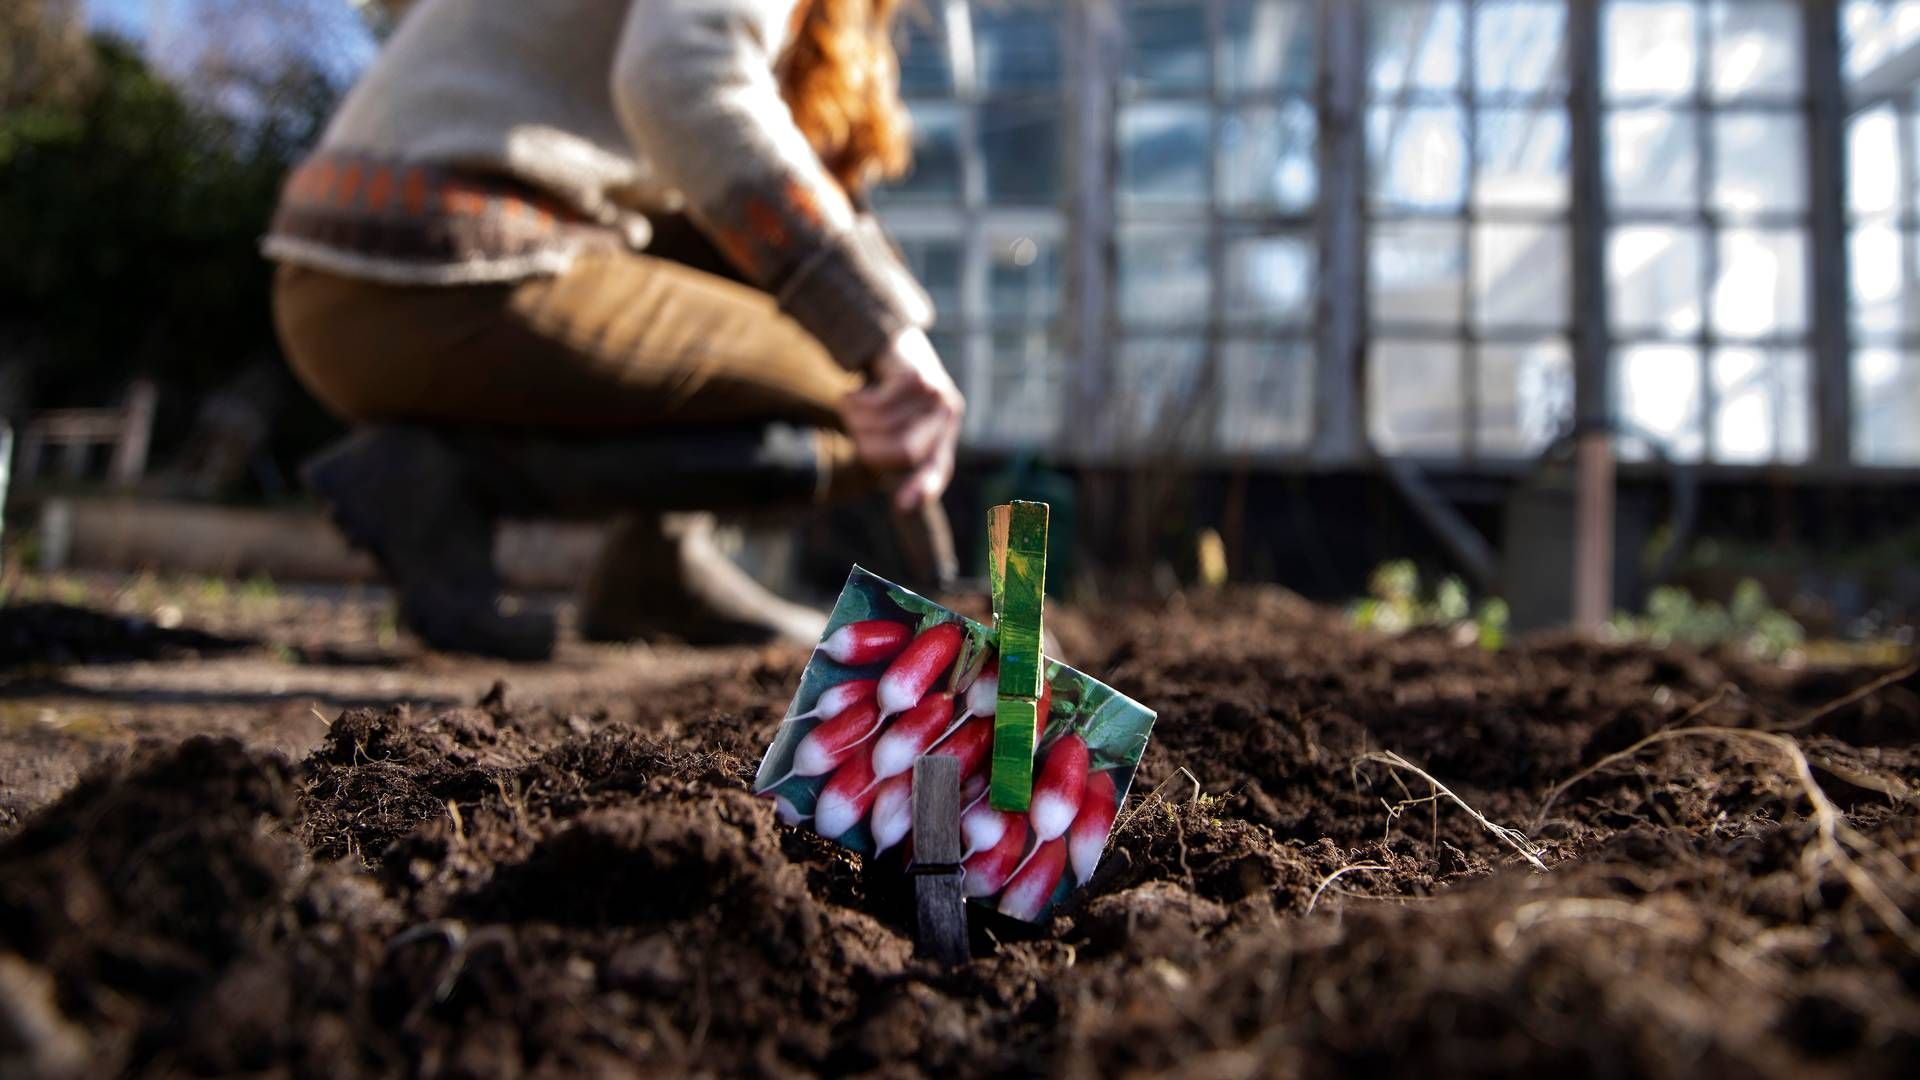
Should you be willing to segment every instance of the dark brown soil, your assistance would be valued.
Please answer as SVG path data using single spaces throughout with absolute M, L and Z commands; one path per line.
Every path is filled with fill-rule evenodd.
M 226 638 L 190 628 L 165 628 L 140 618 L 47 602 L 0 606 L 0 673 L 27 665 L 60 665 L 210 655 L 246 649 L 252 643 Z
M 1535 822 L 1555 784 L 1652 733 L 1684 725 L 1787 727 L 1872 678 L 1872 673 L 1797 675 L 1688 655 L 1545 640 L 1490 655 L 1435 635 L 1371 638 L 1277 593 L 1253 593 L 1057 621 L 1073 659 L 1161 711 L 1155 740 L 1094 888 L 1043 932 L 976 914 L 974 963 L 946 974 L 914 960 L 898 881 L 806 833 L 785 829 L 745 787 L 805 657 L 776 653 L 642 700 L 529 709 L 499 692 L 472 708 L 434 713 L 348 711 L 302 763 L 213 738 L 133 750 L 0 841 L 0 1072 L 513 1075 L 734 1073 L 1350 1075 L 1387 1070 L 1440 1075 L 1909 1075 L 1920 1051 L 1920 935 L 1897 923 L 1920 915 L 1910 876 L 1920 856 L 1920 679 L 1897 683 L 1792 731 L 1857 842 L 1866 878 L 1847 883 L 1780 748 L 1741 736 L 1695 735 L 1661 741 L 1571 787 Z M 1365 757 L 1388 750 L 1427 772 L 1492 820 L 1528 831 L 1550 869 L 1540 873 L 1416 775 Z

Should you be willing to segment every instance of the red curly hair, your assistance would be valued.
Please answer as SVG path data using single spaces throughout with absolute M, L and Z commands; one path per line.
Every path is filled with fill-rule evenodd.
M 908 120 L 898 95 L 898 60 L 892 38 L 892 26 L 900 0 L 802 0 L 795 9 L 789 43 L 779 63 L 780 88 L 796 122 L 831 173 L 850 194 L 858 195 L 873 180 L 897 177 L 910 163 L 911 149 Z

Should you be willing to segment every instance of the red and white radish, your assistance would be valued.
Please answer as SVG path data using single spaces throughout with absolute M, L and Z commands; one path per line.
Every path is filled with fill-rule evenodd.
M 894 659 L 905 649 L 913 637 L 911 628 L 907 624 L 886 620 L 865 620 L 847 624 L 832 633 L 819 646 L 820 651 L 838 663 L 850 666 L 864 666 Z
M 997 705 L 998 683 L 998 664 L 997 660 L 988 662 L 967 691 L 965 716 L 994 716 Z
M 928 749 L 947 728 L 953 712 L 953 697 L 947 694 L 935 692 L 896 718 L 873 745 L 872 758 L 875 776 L 883 780 L 901 775 L 911 770 L 914 760 Z
M 943 623 L 921 633 L 893 661 L 880 678 L 877 695 L 881 716 L 894 716 L 915 706 L 928 694 L 957 657 L 964 638 L 964 631 L 959 623 Z
M 1040 693 L 1037 703 L 1034 736 L 1034 744 L 1037 749 L 1043 733 L 1048 725 L 1053 693 L 1052 684 L 1043 680 L 1041 684 Z
M 810 815 L 801 814 L 795 806 L 785 796 L 775 796 L 777 818 L 784 824 L 791 826 L 796 826 L 807 819 Z
M 927 753 L 957 758 L 963 782 L 970 780 L 991 753 L 993 737 L 992 723 L 989 718 L 977 717 L 962 724 L 943 740 L 935 744 Z
M 1070 734 L 1058 740 L 1051 749 L 1034 783 L 1029 811 L 1035 833 L 1041 842 L 1054 840 L 1066 832 L 1076 819 L 1084 796 L 1089 763 L 1089 749 L 1081 736 Z
M 1060 880 L 1067 861 L 1066 841 L 1055 839 L 1041 845 L 1012 878 L 1001 895 L 998 907 L 1003 914 L 1027 921 L 1033 921 L 1044 911 Z
M 962 893 L 968 897 L 985 897 L 999 892 L 1020 862 L 1025 851 L 1028 834 L 1025 818 L 1015 816 L 999 842 L 985 851 L 978 852 L 963 861 Z
M 964 716 L 994 716 L 997 709 L 999 682 L 998 661 L 988 663 L 967 691 Z M 1042 679 L 1037 706 L 1036 742 L 1046 725 L 1053 694 L 1051 683 Z
M 879 729 L 880 719 L 876 703 L 871 700 L 857 703 L 814 728 L 796 747 L 792 769 L 793 775 L 818 776 L 833 770 Z
M 989 777 L 986 770 L 978 770 L 971 773 L 966 774 L 962 784 L 961 793 L 961 806 L 970 806 L 986 793 L 989 785 Z
M 962 813 L 961 824 L 962 838 L 965 845 L 963 860 L 975 853 L 991 849 L 999 842 L 1013 824 L 1022 820 L 1021 815 L 994 809 L 988 802 L 982 800 L 976 802 Z
M 877 792 L 872 773 L 869 755 L 856 753 L 837 769 L 822 788 L 815 807 L 814 828 L 820 835 L 829 839 L 837 839 L 854 827 L 866 816 L 874 801 Z
M 1088 776 L 1080 810 L 1068 832 L 1068 847 L 1071 867 L 1077 882 L 1084 883 L 1089 880 L 1100 858 L 1117 813 L 1117 789 L 1111 772 L 1099 771 Z
M 849 681 L 827 689 L 820 694 L 812 710 L 787 717 L 786 722 L 793 722 L 821 717 L 833 717 L 855 704 L 872 699 L 876 696 L 878 679 L 862 679 Z
M 910 833 L 912 825 L 912 774 L 909 770 L 880 783 L 875 792 L 870 815 L 870 828 L 876 844 L 876 854 L 884 852 L 898 843 Z

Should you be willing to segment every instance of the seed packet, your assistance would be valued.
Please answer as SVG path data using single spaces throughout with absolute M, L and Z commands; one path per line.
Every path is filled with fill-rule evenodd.
M 756 776 L 754 791 L 775 801 L 782 822 L 808 828 L 870 858 L 897 861 L 904 870 L 912 861 L 912 765 L 919 754 L 949 754 L 961 762 L 962 892 L 972 900 L 1029 922 L 1039 922 L 1093 874 L 1149 739 L 1155 713 L 1078 670 L 1048 658 L 1035 714 L 1036 742 L 1030 804 L 1026 813 L 997 812 L 987 803 L 997 697 L 997 667 L 992 630 L 856 566 L 839 596 L 827 628 Z

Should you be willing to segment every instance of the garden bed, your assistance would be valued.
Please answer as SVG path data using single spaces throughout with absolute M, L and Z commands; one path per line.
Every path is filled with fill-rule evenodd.
M 497 694 L 466 709 L 345 711 L 299 762 L 229 739 L 156 740 L 117 755 L 0 842 L 0 1070 L 480 1075 L 674 1072 L 1111 1075 L 1131 1069 L 1207 1075 L 1345 1075 L 1387 1067 L 1438 1074 L 1901 1075 L 1920 1051 L 1920 903 L 1909 882 L 1920 848 L 1920 680 L 1909 677 L 1823 710 L 1873 681 L 1874 673 L 1795 673 L 1687 654 L 1546 639 L 1489 653 L 1437 633 L 1381 638 L 1279 593 L 1246 592 L 1054 619 L 1072 661 L 1161 713 L 1136 786 L 1092 887 L 1041 930 L 976 911 L 972 964 L 947 973 L 912 958 L 909 897 L 891 865 L 872 866 L 805 831 L 783 828 L 747 785 L 807 658 L 801 652 L 741 653 L 733 670 L 634 699 L 571 699 L 558 709 Z M 1822 832 L 1793 751 L 1836 809 Z M 1495 835 L 1473 813 L 1530 838 Z

